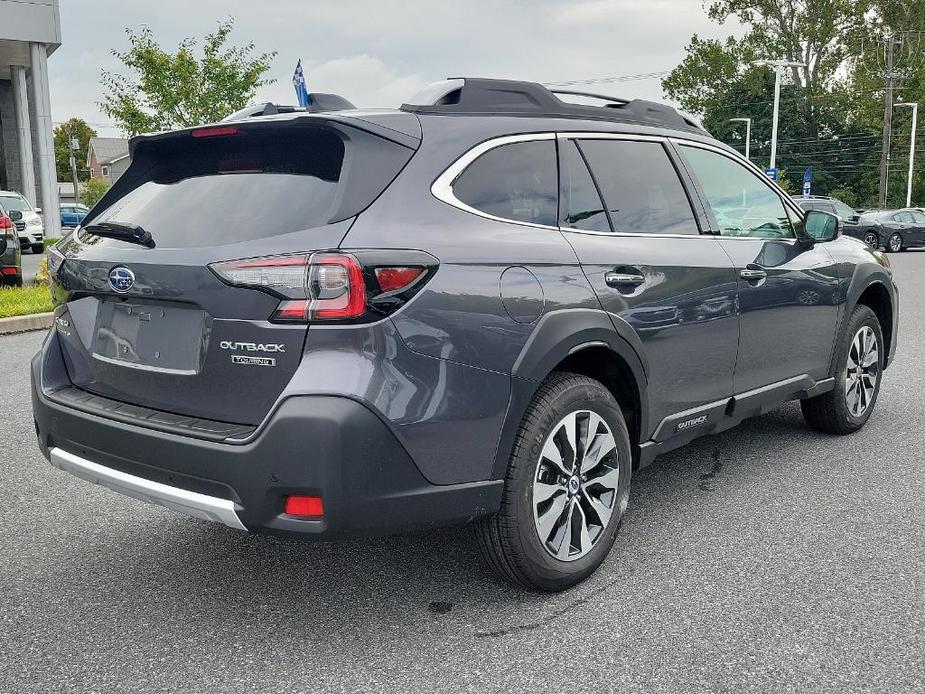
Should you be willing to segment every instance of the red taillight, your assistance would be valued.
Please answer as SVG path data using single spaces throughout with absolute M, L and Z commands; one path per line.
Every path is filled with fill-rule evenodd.
M 14 275 L 18 274 L 18 271 L 16 267 L 5 267 L 0 270 L 4 276 L 5 275 Z
M 311 320 L 333 320 L 359 318 L 366 310 L 366 291 L 362 268 L 355 258 L 349 255 L 330 253 L 320 253 L 309 256 L 286 256 L 217 263 L 209 266 L 220 278 L 232 285 L 254 288 L 263 288 L 285 297 L 272 316 L 272 320 L 286 322 L 303 322 Z
M 375 275 L 382 292 L 391 292 L 400 290 L 410 285 L 419 277 L 424 273 L 423 268 L 415 267 L 380 267 L 375 269 Z
M 289 515 L 318 518 L 322 517 L 324 513 L 323 502 L 321 497 L 313 496 L 308 496 L 295 495 L 286 497 L 284 512 Z
M 192 130 L 191 133 L 192 137 L 196 138 L 219 137 L 230 136 L 239 134 L 240 132 L 238 128 L 234 126 L 218 126 L 214 127 L 209 127 Z
M 13 229 L 14 227 L 12 220 L 8 216 L 0 215 L 0 230 L 9 229 Z
M 324 254 L 313 256 L 309 276 L 309 285 L 311 300 L 310 312 L 313 317 L 320 319 L 340 319 L 357 318 L 366 311 L 365 284 L 361 267 L 355 259 L 346 255 Z

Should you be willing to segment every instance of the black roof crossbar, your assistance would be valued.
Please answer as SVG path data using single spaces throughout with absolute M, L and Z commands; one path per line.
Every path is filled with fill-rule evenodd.
M 312 93 L 309 97 L 308 108 L 270 103 L 265 103 L 247 107 L 229 115 L 222 121 L 236 121 L 254 117 L 266 116 L 289 113 L 308 113 L 331 112 L 347 110 L 352 110 L 356 108 L 353 104 L 343 97 L 334 94 Z
M 620 121 L 706 132 L 695 119 L 665 104 L 639 99 L 630 100 L 605 95 L 563 90 L 551 90 L 538 83 L 521 81 L 475 78 L 450 78 L 430 85 L 400 108 L 405 111 L 424 114 L 513 115 L 543 116 Z M 607 102 L 602 106 L 569 103 L 558 98 L 556 94 L 593 98 Z

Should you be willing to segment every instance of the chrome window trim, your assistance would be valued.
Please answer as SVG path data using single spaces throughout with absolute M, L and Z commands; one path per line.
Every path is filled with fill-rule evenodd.
M 558 226 L 539 224 L 499 217 L 482 211 L 468 205 L 457 198 L 453 191 L 453 184 L 469 165 L 482 155 L 499 147 L 520 142 L 543 141 L 556 140 L 556 133 L 544 132 L 507 136 L 490 139 L 479 144 L 467 151 L 445 170 L 434 182 L 431 187 L 431 192 L 434 197 L 458 209 L 486 219 L 529 227 L 555 230 L 559 230 Z
M 539 224 L 499 217 L 476 209 L 459 200 L 453 193 L 452 185 L 469 165 L 482 155 L 498 147 L 521 142 L 553 140 L 600 139 L 658 142 L 692 146 L 718 153 L 744 166 L 759 177 L 784 203 L 802 219 L 805 212 L 758 167 L 740 155 L 715 145 L 681 137 L 656 135 L 586 131 L 569 132 L 548 132 L 528 133 L 491 138 L 476 145 L 464 153 L 440 174 L 431 186 L 431 194 L 439 200 L 455 208 L 488 220 L 528 227 L 596 236 L 646 238 L 705 239 L 727 239 L 741 241 L 756 241 L 797 242 L 798 238 L 771 239 L 760 237 L 746 237 L 724 236 L 716 233 L 678 234 L 580 230 L 567 227 Z

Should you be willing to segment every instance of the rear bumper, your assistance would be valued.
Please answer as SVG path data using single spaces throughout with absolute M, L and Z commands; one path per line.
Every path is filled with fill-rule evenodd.
M 236 529 L 247 530 L 238 517 L 234 501 L 189 491 L 136 476 L 103 466 L 59 448 L 52 448 L 48 450 L 49 461 L 53 466 L 86 480 L 107 487 L 125 495 L 169 508 L 188 515 L 222 523 Z
M 124 494 L 189 514 L 253 531 L 327 536 L 370 534 L 464 522 L 499 509 L 503 481 L 488 481 L 436 486 L 427 481 L 386 424 L 374 412 L 355 400 L 336 396 L 299 396 L 283 400 L 254 438 L 238 442 L 207 440 L 130 424 L 80 410 L 54 400 L 54 381 L 63 376 L 56 336 L 53 332 L 32 364 L 32 397 L 37 436 L 43 453 L 56 467 Z M 322 520 L 306 520 L 283 513 L 285 497 L 292 494 L 321 495 L 326 512 Z

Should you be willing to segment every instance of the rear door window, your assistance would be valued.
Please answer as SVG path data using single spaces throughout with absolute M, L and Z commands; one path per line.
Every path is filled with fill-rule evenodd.
M 574 141 L 564 141 L 560 149 L 562 227 L 590 231 L 612 231 L 609 220 L 598 191 L 583 158 Z
M 269 127 L 263 126 L 225 137 L 194 138 L 185 132 L 163 141 L 143 142 L 126 176 L 133 187 L 115 200 L 103 199 L 106 206 L 85 223 L 113 221 L 135 224 L 150 232 L 159 248 L 215 246 L 270 237 L 320 227 L 359 213 L 388 185 L 413 152 L 388 140 L 359 132 L 347 139 L 331 127 Z M 83 235 L 82 241 L 102 243 L 101 237 Z
M 464 170 L 452 185 L 454 195 L 461 202 L 477 211 L 506 220 L 551 226 L 556 226 L 558 214 L 558 193 L 556 149 L 554 140 L 537 140 L 514 143 L 493 148 L 479 157 Z
M 691 206 L 675 168 L 661 143 L 637 141 L 581 139 L 579 145 L 603 197 L 614 231 L 623 233 L 698 234 L 699 230 Z

